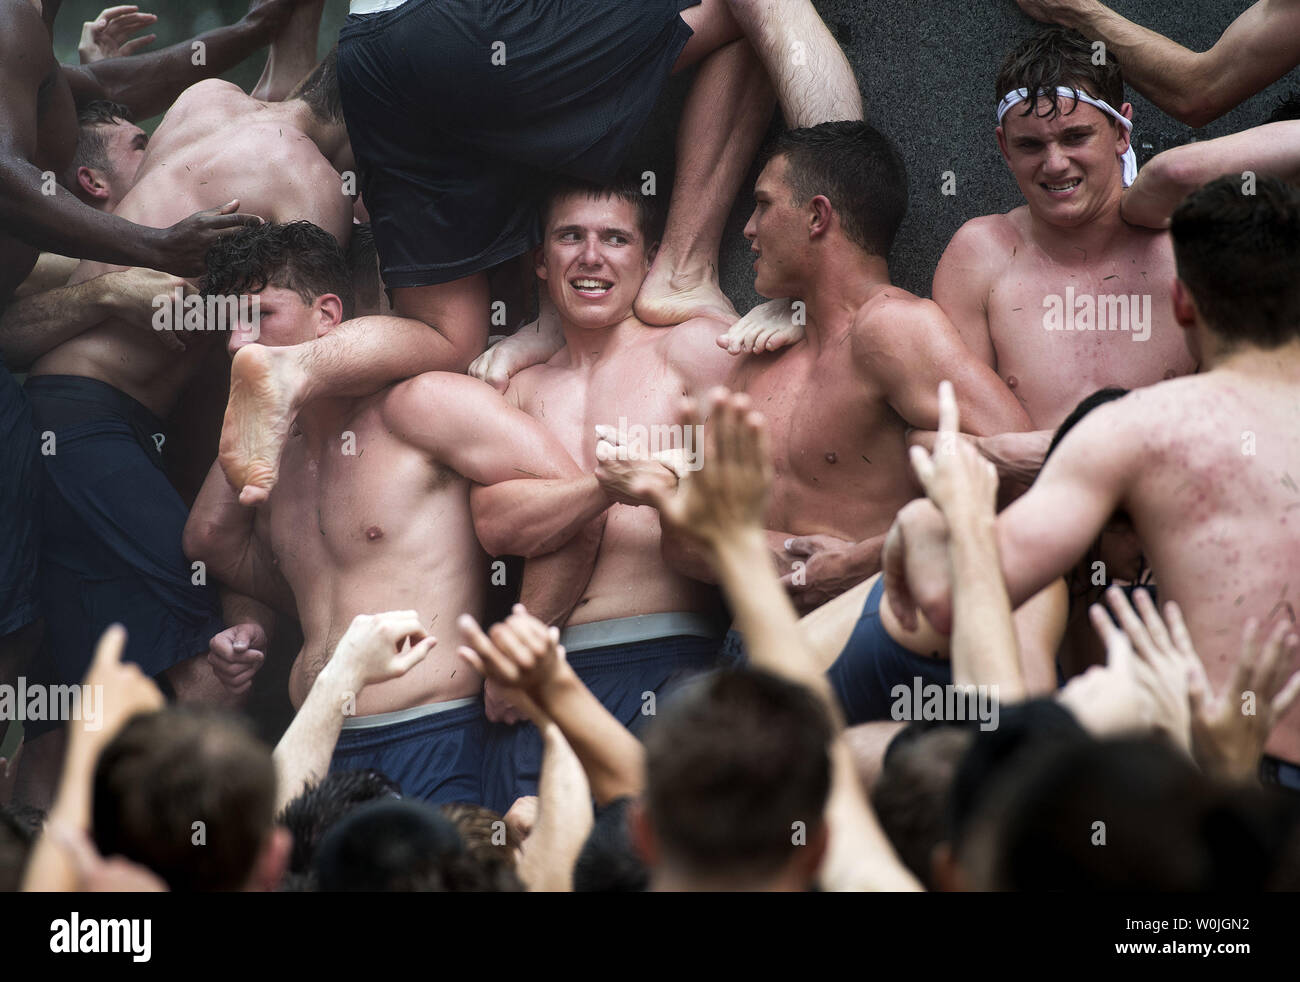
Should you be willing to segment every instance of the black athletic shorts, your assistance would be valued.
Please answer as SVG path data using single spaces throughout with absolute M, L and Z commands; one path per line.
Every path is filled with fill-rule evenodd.
M 540 241 L 539 202 L 549 178 L 558 173 L 601 182 L 615 176 L 629 145 L 648 117 L 674 64 L 693 32 L 678 14 L 700 0 L 411 0 L 387 12 L 347 16 L 339 38 L 338 75 L 343 108 L 387 288 L 449 283 L 526 252 Z
M 163 471 L 161 446 L 165 440 L 163 422 L 129 395 L 99 380 L 77 376 L 31 376 L 25 384 L 37 429 L 54 434 L 53 452 L 41 456 L 44 474 L 42 518 L 43 550 L 40 581 L 46 628 L 39 669 L 43 683 L 80 683 L 90 664 L 98 637 L 109 624 L 120 621 L 128 631 L 124 659 L 137 663 L 146 674 L 155 677 L 182 661 L 207 652 L 210 637 L 224 629 L 216 587 L 198 582 L 180 544 L 189 511 Z
M 0 362 L 0 638 L 35 621 L 39 614 L 37 580 L 39 553 L 39 490 L 41 482 L 37 433 L 33 427 L 30 406 L 17 382 Z

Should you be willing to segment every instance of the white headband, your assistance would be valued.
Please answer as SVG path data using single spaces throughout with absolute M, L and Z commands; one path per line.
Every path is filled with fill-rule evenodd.
M 1130 144 L 1128 149 L 1121 157 L 1123 165 L 1123 186 L 1127 188 L 1135 182 L 1138 170 L 1136 155 L 1131 143 L 1132 122 L 1104 101 L 1089 96 L 1086 92 L 1059 85 L 1056 89 L 1057 97 L 1072 98 L 1095 107 L 1116 119 L 1130 132 Z M 1009 109 L 1019 103 L 1029 99 L 1028 89 L 1022 88 L 1011 92 L 1002 98 L 997 111 L 998 124 L 1001 125 L 1004 116 Z M 1046 90 L 1039 89 L 1039 95 L 1045 94 Z

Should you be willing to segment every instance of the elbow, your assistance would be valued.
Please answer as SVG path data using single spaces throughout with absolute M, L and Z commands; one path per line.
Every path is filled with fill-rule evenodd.
M 1180 94 L 1176 100 L 1168 109 L 1169 114 L 1192 128 L 1202 128 L 1220 117 L 1227 110 L 1214 97 L 1205 84 L 1194 79 L 1191 84 L 1181 89 Z

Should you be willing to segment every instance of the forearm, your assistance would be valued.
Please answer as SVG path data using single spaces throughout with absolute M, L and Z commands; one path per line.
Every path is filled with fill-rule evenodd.
M 93 775 L 99 748 L 97 741 L 70 732 L 62 773 L 54 804 L 46 818 L 46 828 L 33 849 L 22 883 L 23 892 L 70 892 L 77 889 L 78 877 L 72 859 L 50 831 L 58 825 L 71 831 L 90 832 L 92 812 L 91 800 Z M 71 721 L 70 727 L 81 725 Z
M 1207 57 L 1191 50 L 1164 36 L 1124 18 L 1099 2 L 1080 4 L 1079 9 L 1062 15 L 1059 22 L 1078 31 L 1088 38 L 1103 41 L 1109 54 L 1123 66 L 1125 80 L 1165 112 L 1191 125 L 1204 125 L 1209 119 L 1200 117 L 1192 107 L 1195 95 L 1203 86 Z
M 594 821 L 591 803 L 591 791 L 581 763 L 556 724 L 550 722 L 542 728 L 543 754 L 538 790 L 538 817 L 532 832 L 524 844 L 520 864 L 520 876 L 529 890 L 535 892 L 568 892 L 572 890 L 573 869 Z
M 1020 701 L 1026 696 L 1011 608 L 1001 571 L 993 516 L 991 512 L 986 515 L 963 515 L 950 517 L 949 551 L 952 567 L 953 597 L 953 623 L 951 654 L 954 682 L 959 685 L 997 685 L 999 698 L 1008 702 Z
M 165 111 L 186 88 L 200 80 L 221 75 L 267 44 L 272 36 L 272 22 L 256 9 L 232 25 L 223 26 L 158 51 L 102 60 L 80 68 L 104 93 L 98 97 L 127 105 L 137 120 L 147 119 Z
M 710 550 L 696 540 L 665 529 L 661 544 L 661 553 L 666 563 L 680 574 L 704 583 L 715 584 L 720 583 Z M 778 574 L 783 575 L 789 571 L 790 559 L 784 548 L 784 543 L 792 537 L 791 533 L 768 530 L 764 534 L 771 556 L 778 563 Z
M 283 101 L 301 80 L 312 71 L 317 62 L 317 44 L 324 0 L 311 0 L 299 4 L 294 10 L 284 28 L 279 31 L 271 43 L 263 73 L 251 93 L 253 98 L 268 102 Z
M 597 699 L 566 663 L 548 685 L 530 694 L 560 729 L 582 765 L 588 779 L 593 797 L 599 806 L 621 797 L 639 795 L 644 785 L 644 751 L 640 743 Z
M 331 659 L 319 673 L 306 698 L 273 752 L 277 778 L 277 793 L 275 810 L 277 814 L 301 792 L 307 783 L 320 780 L 326 773 L 343 724 L 345 703 L 356 696 L 362 685 L 348 675 L 345 665 Z
M 606 517 L 603 513 L 578 532 L 566 546 L 549 554 L 529 559 L 525 563 L 520 597 L 523 604 L 533 616 L 549 625 L 563 625 L 582 598 L 592 575 L 602 539 Z
M 11 367 L 20 370 L 27 368 L 48 351 L 102 322 L 112 312 L 104 275 L 70 286 L 63 286 L 44 292 L 23 297 L 12 302 L 0 317 L 0 352 Z
M 610 507 L 611 502 L 593 474 L 559 480 L 524 478 L 473 489 L 472 500 L 476 532 L 485 550 L 493 555 L 516 555 L 528 558 L 549 554 L 564 546 L 587 525 Z
M 224 623 L 228 626 L 251 623 L 261 627 L 269 643 L 274 635 L 275 613 L 272 607 L 254 598 L 233 590 L 220 590 Z
M 137 225 L 89 207 L 65 189 L 47 180 L 45 174 L 21 157 L 11 154 L 0 158 L 0 225 L 16 238 L 44 251 L 117 265 L 156 268 L 161 259 L 155 247 L 158 230 Z M 52 187 L 52 194 L 41 193 L 44 187 Z
M 453 345 L 441 334 L 422 322 L 411 318 L 374 315 L 346 321 L 322 338 L 295 346 L 292 350 L 303 378 L 303 387 L 299 394 L 298 405 L 323 397 L 364 397 L 375 393 L 389 384 L 432 371 L 464 371 L 456 366 L 458 356 Z
M 73 273 L 80 263 L 78 259 L 44 251 L 39 257 L 36 265 L 28 276 L 16 290 L 13 296 L 20 298 L 36 295 L 67 285 Z

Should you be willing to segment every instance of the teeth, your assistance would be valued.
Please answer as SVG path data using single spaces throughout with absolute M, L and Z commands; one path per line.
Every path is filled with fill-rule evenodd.
M 589 279 L 576 279 L 572 281 L 575 288 L 583 290 L 608 290 L 611 285 L 605 282 Z
M 1064 191 L 1072 189 L 1080 183 L 1077 179 L 1065 185 L 1059 186 L 1045 185 L 1051 191 Z

